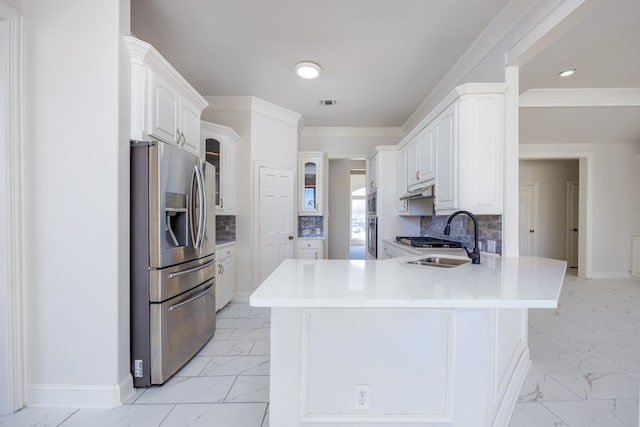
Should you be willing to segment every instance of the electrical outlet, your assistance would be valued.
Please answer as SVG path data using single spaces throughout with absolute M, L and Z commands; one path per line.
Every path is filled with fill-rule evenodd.
M 496 253 L 496 241 L 494 240 L 487 240 L 487 251 L 491 253 Z
M 354 409 L 359 410 L 370 410 L 370 385 L 364 384 L 355 384 L 354 387 Z

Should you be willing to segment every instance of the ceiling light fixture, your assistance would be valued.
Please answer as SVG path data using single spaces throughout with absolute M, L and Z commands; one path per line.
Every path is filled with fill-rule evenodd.
M 301 77 L 307 79 L 314 79 L 318 77 L 321 73 L 322 69 L 319 65 L 313 62 L 307 61 L 296 63 L 295 68 L 296 73 Z
M 568 77 L 573 75 L 576 71 L 576 69 L 569 69 L 564 71 L 563 71 L 558 74 L 560 78 L 561 77 Z

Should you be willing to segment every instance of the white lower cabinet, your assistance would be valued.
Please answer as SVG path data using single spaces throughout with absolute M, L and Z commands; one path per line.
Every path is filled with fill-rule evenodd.
M 220 310 L 233 299 L 235 292 L 235 242 L 227 243 L 228 244 L 219 245 L 216 251 L 216 287 L 215 291 L 216 305 L 216 311 Z
M 324 247 L 323 240 L 319 239 L 298 239 L 298 258 L 303 259 L 324 259 Z

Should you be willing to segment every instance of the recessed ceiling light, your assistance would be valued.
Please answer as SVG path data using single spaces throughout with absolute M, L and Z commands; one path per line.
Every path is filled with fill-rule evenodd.
M 563 71 L 558 74 L 561 77 L 568 77 L 573 75 L 576 71 L 576 69 L 570 69 Z
M 307 79 L 313 79 L 318 77 L 321 73 L 321 68 L 317 63 L 306 61 L 296 63 L 295 68 L 296 73 L 301 77 Z

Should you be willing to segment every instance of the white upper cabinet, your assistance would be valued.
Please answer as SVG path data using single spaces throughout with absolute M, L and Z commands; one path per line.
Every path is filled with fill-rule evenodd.
M 434 206 L 437 215 L 446 215 L 460 209 L 468 210 L 476 214 L 503 214 L 503 179 L 504 121 L 504 96 L 505 84 L 469 84 L 457 89 L 459 96 L 436 117 L 434 121 L 436 138 L 436 173 Z
M 236 146 L 239 136 L 234 130 L 228 127 L 204 121 L 200 124 L 202 142 L 202 146 L 205 160 L 216 167 L 216 186 L 215 191 L 216 209 L 216 213 L 222 215 L 235 215 L 235 195 L 236 167 L 235 163 L 236 155 Z
M 200 114 L 208 104 L 193 88 L 151 45 L 133 37 L 125 37 L 130 56 L 131 66 L 131 140 L 145 140 L 156 139 L 177 145 L 199 156 L 201 152 L 200 145 Z
M 409 191 L 415 191 L 432 184 L 435 178 L 434 155 L 434 133 L 432 125 L 428 125 L 417 134 L 408 144 L 407 185 Z
M 503 184 L 504 116 L 504 93 L 507 85 L 500 83 L 469 83 L 457 87 L 431 112 L 416 127 L 420 132 L 411 131 L 400 144 L 401 150 L 407 149 L 407 171 L 406 184 L 398 177 L 398 196 L 404 194 L 403 190 L 416 191 L 429 185 L 434 184 L 433 202 L 436 215 L 446 215 L 460 209 L 468 210 L 476 214 L 501 215 L 503 210 Z M 404 213 L 402 201 L 398 201 L 398 213 Z M 399 151 L 399 162 L 404 155 Z M 399 163 L 399 172 L 403 163 Z M 411 211 L 411 202 L 407 210 Z
M 308 215 L 312 216 L 316 215 L 320 216 L 323 215 L 325 207 L 324 199 L 325 183 L 325 176 L 324 172 L 325 166 L 325 153 L 319 152 L 299 152 L 299 167 L 298 171 L 299 179 L 299 215 L 303 216 Z

